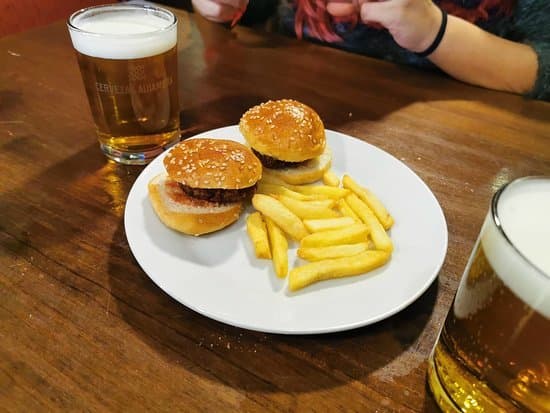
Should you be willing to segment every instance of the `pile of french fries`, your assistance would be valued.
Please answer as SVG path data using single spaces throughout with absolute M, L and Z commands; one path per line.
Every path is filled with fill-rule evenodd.
M 315 185 L 291 185 L 271 175 L 266 170 L 251 201 L 256 211 L 247 217 L 247 232 L 253 245 L 256 257 L 262 259 L 271 259 L 277 276 L 283 278 L 289 276 L 289 290 L 295 291 L 319 281 L 362 274 L 384 265 L 390 258 L 393 248 L 392 242 L 387 232 L 393 224 L 393 219 L 382 203 L 371 191 L 357 183 L 351 176 L 345 175 L 340 179 L 331 169 L 323 175 L 323 184 Z M 309 263 L 289 269 L 288 258 L 289 240 L 298 243 L 297 256 Z

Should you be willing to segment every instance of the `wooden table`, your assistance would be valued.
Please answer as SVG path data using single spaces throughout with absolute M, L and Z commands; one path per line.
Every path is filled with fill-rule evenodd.
M 393 317 L 370 326 L 343 333 L 313 336 L 270 335 L 236 328 L 203 317 L 170 298 L 149 279 L 131 255 L 124 232 L 123 215 L 126 197 L 141 168 L 108 163 L 98 148 L 83 86 L 64 22 L 0 39 L 0 407 L 9 411 L 331 411 L 400 412 L 437 411 L 425 383 L 426 361 L 447 311 L 493 192 L 504 182 L 521 175 L 550 174 L 550 104 L 468 86 L 437 73 L 424 72 L 307 43 L 238 28 L 232 31 L 181 11 L 179 52 L 181 105 L 184 136 L 235 123 L 247 108 L 266 99 L 295 98 L 317 108 L 327 127 L 355 136 L 379 147 L 405 162 L 429 185 L 443 207 L 450 231 L 447 258 L 436 282 L 413 304 Z

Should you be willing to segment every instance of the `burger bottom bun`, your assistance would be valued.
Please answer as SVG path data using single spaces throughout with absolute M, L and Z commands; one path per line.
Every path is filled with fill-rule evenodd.
M 270 175 L 279 178 L 288 183 L 296 185 L 310 183 L 320 180 L 325 172 L 331 168 L 332 154 L 330 147 L 326 146 L 324 152 L 319 156 L 303 163 L 299 166 L 280 169 L 263 168 L 265 172 Z
M 148 194 L 154 210 L 161 221 L 168 227 L 180 232 L 192 235 L 200 235 L 220 230 L 238 220 L 243 207 L 242 202 L 223 204 L 193 198 L 187 195 L 182 191 L 177 183 L 169 178 L 166 173 L 161 173 L 153 178 L 148 185 Z

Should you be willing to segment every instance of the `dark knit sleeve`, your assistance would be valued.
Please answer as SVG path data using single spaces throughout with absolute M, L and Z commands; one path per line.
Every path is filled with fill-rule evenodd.
M 520 41 L 533 47 L 538 57 L 538 70 L 536 82 L 532 90 L 527 95 L 533 98 L 550 101 L 550 0 L 518 0 L 517 6 L 514 16 L 514 28 L 512 36 L 515 40 Z
M 538 41 L 534 41 L 529 43 L 534 49 L 538 57 L 538 68 L 537 79 L 534 87 L 529 94 L 530 97 L 550 101 L 550 42 Z
M 275 14 L 278 2 L 278 0 L 249 0 L 249 2 L 246 10 L 240 21 L 241 24 L 248 25 L 252 25 L 265 22 L 269 18 Z

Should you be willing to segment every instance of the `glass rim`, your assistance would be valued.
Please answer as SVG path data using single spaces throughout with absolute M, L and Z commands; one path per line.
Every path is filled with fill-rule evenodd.
M 510 239 L 503 227 L 498 212 L 498 201 L 503 193 L 512 186 L 528 180 L 550 180 L 550 176 L 537 175 L 539 176 L 529 176 L 517 178 L 510 181 L 501 186 L 493 196 L 491 203 L 491 214 L 492 220 L 501 236 L 503 237 L 506 242 L 521 259 L 545 279 L 550 281 L 550 276 L 531 260 L 522 253 Z
M 69 29 L 86 35 L 95 36 L 105 36 L 114 35 L 111 33 L 101 33 L 85 30 L 76 26 L 73 21 L 80 16 L 94 11 L 99 13 L 104 10 L 106 11 L 110 9 L 152 11 L 160 14 L 164 14 L 171 19 L 166 26 L 149 32 L 139 33 L 128 33 L 116 34 L 117 37 L 124 37 L 129 38 L 138 37 L 146 37 L 151 35 L 168 31 L 175 27 L 178 21 L 177 16 L 171 11 L 165 8 L 148 5 L 126 4 L 106 4 L 102 5 L 96 5 L 80 9 L 72 13 L 67 20 L 67 25 Z

